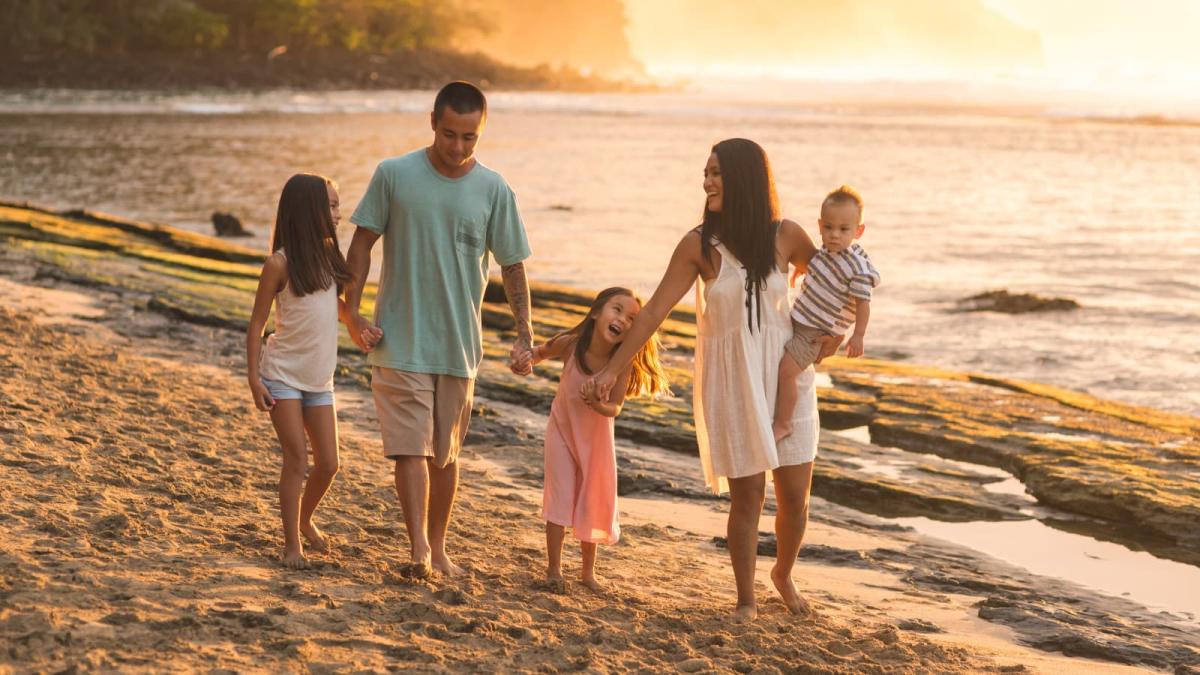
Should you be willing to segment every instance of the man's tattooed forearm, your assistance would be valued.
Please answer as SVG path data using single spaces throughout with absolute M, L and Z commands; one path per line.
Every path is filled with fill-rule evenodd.
M 530 294 L 523 262 L 502 267 L 502 280 L 512 313 L 516 321 L 518 334 L 522 337 L 531 338 L 530 299 Z

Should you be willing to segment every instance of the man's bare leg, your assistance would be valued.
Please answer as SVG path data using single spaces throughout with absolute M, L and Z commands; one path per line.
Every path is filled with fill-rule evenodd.
M 771 578 L 784 603 L 793 614 L 804 615 L 811 613 L 809 605 L 805 599 L 799 595 L 791 579 L 791 573 L 801 546 L 807 525 L 809 498 L 814 462 L 809 462 L 801 465 L 785 466 L 773 470 L 777 506 L 776 523 L 777 553 L 776 562 L 771 571 Z
M 395 487 L 404 515 L 406 528 L 410 543 L 410 550 L 412 565 L 410 569 L 411 575 L 415 577 L 427 576 L 430 572 L 431 550 L 427 536 L 430 483 L 427 458 L 423 456 L 406 456 L 402 455 L 395 458 Z
M 455 502 L 459 478 L 459 467 L 457 460 L 442 468 L 436 467 L 432 461 L 428 461 L 429 491 L 428 526 L 428 540 L 431 552 L 432 567 L 449 576 L 457 576 L 465 571 L 450 560 L 445 549 L 446 538 L 453 507 Z
M 790 435 L 793 430 L 793 421 L 796 406 L 799 398 L 798 379 L 803 370 L 790 354 L 785 352 L 780 361 L 775 409 L 772 427 L 774 438 L 776 443 Z
M 756 570 L 758 525 L 765 498 L 765 475 L 760 473 L 751 476 L 729 479 L 731 506 L 727 524 L 727 542 L 736 583 L 738 600 L 733 619 L 737 624 L 754 620 L 758 614 L 754 588 L 754 579 Z

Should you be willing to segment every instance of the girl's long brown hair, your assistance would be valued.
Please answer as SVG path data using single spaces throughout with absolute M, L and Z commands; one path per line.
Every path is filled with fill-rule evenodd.
M 710 261 L 713 237 L 722 243 L 745 268 L 747 273 L 746 292 L 747 321 L 752 331 L 756 319 L 761 327 L 761 295 L 769 276 L 776 268 L 776 234 L 780 220 L 780 211 L 771 168 L 765 152 L 756 142 L 734 137 L 715 144 L 711 151 L 717 155 L 722 183 L 722 209 L 718 212 L 711 211 L 705 206 L 701 230 L 701 255 Z
M 661 364 L 659 356 L 660 339 L 657 332 L 642 346 L 631 363 L 631 372 L 625 396 L 631 398 L 645 395 L 656 396 L 670 392 L 669 380 Z M 573 355 L 578 366 L 585 374 L 593 374 L 586 364 L 585 355 L 595 333 L 597 316 L 610 299 L 619 296 L 626 296 L 634 299 L 640 306 L 643 302 L 633 291 L 622 287 L 611 287 L 601 291 L 593 302 L 586 315 L 577 325 L 568 330 L 555 335 L 551 340 L 567 339 L 574 340 Z M 613 347 L 614 354 L 619 345 Z
M 353 278 L 338 244 L 336 228 L 332 219 L 327 186 L 335 183 L 324 176 L 312 174 L 296 174 L 287 181 L 281 193 L 272 238 L 271 252 L 284 248 L 288 262 L 288 283 L 294 295 L 301 296 L 326 289 L 336 282 L 339 290 Z

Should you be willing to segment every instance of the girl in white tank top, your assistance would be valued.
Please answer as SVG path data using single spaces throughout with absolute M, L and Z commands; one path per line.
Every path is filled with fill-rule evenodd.
M 336 417 L 333 402 L 333 374 L 336 366 L 338 321 L 345 313 L 340 291 L 352 278 L 337 243 L 336 228 L 340 219 L 339 200 L 335 184 L 325 177 L 309 174 L 296 174 L 283 186 L 272 238 L 272 255 L 267 258 L 262 270 L 247 334 L 247 378 L 256 408 L 269 412 L 282 449 L 283 464 L 279 485 L 280 509 L 284 532 L 283 565 L 294 569 L 308 566 L 302 539 L 310 550 L 325 551 L 329 544 L 311 518 L 339 468 Z M 273 303 L 275 307 L 275 331 L 265 342 L 261 339 Z M 313 468 L 308 472 L 305 433 L 312 448 Z

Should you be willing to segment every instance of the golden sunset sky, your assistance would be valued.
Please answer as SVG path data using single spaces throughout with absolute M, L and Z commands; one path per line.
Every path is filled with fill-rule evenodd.
M 653 76 L 695 79 L 757 76 L 839 81 L 902 80 L 945 80 L 1004 83 L 1104 93 L 1129 98 L 1196 100 L 1200 93 L 1200 0 L 838 0 L 740 0 L 626 0 L 627 32 L 631 52 Z

